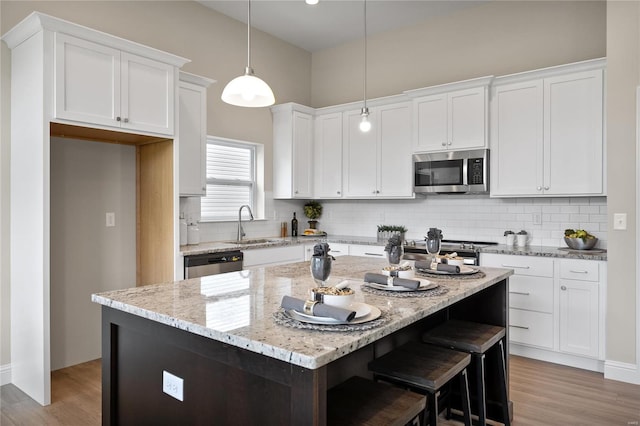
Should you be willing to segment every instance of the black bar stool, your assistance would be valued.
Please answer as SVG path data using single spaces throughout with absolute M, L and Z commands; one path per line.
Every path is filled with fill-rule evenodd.
M 468 353 L 473 356 L 476 368 L 477 387 L 476 387 L 478 406 L 479 425 L 486 426 L 486 395 L 485 372 L 485 353 L 498 343 L 500 356 L 498 372 L 500 383 L 500 392 L 503 415 L 503 421 L 506 426 L 510 426 L 505 359 L 506 355 L 503 341 L 506 335 L 504 327 L 457 320 L 450 320 L 424 333 L 422 337 L 424 342 L 449 348 Z
M 349 425 L 358 426 L 403 426 L 415 419 L 425 408 L 425 397 L 421 395 L 386 384 L 371 381 L 361 377 L 355 376 L 329 390 L 327 396 L 328 417 L 327 424 L 333 426 L 345 426 Z
M 471 426 L 471 419 L 468 384 L 466 367 L 470 364 L 470 355 L 435 346 L 422 344 L 417 342 L 410 342 L 395 349 L 369 363 L 369 370 L 374 373 L 374 379 L 380 379 L 426 394 L 428 403 L 423 416 L 423 425 L 436 426 L 439 412 L 438 405 L 438 398 L 441 388 L 456 376 L 459 376 L 463 402 L 463 410 L 465 418 L 465 426 Z M 427 409 L 429 414 L 427 421 Z

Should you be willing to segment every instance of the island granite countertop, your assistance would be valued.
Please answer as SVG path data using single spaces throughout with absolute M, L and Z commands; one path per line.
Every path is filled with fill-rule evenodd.
M 513 270 L 480 267 L 485 276 L 477 279 L 428 279 L 447 288 L 448 292 L 440 296 L 402 298 L 376 295 L 363 292 L 361 286 L 365 272 L 376 272 L 388 264 L 385 260 L 348 256 L 341 256 L 333 264 L 330 285 L 346 279 L 353 280 L 351 287 L 356 290 L 356 301 L 378 307 L 386 321 L 378 327 L 367 331 L 346 332 L 303 330 L 277 325 L 272 315 L 278 310 L 283 296 L 288 295 L 306 299 L 309 289 L 316 286 L 309 272 L 309 262 L 301 262 L 284 265 L 260 268 L 163 284 L 151 285 L 107 292 L 92 295 L 92 301 L 105 306 L 293 364 L 311 369 L 319 368 L 329 363 L 501 281 L 513 274 Z

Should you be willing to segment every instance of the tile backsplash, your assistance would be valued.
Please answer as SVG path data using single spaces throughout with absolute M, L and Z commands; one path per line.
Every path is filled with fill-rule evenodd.
M 322 200 L 323 210 L 318 227 L 331 235 L 340 235 L 376 237 L 378 225 L 403 225 L 408 229 L 406 239 L 422 239 L 430 226 L 442 229 L 445 239 L 468 239 L 504 243 L 504 230 L 516 231 L 525 230 L 531 235 L 531 245 L 556 246 L 565 246 L 563 239 L 564 228 L 574 228 L 585 229 L 599 238 L 598 247 L 606 249 L 607 235 L 607 208 L 606 197 L 528 198 L 490 198 L 485 195 L 441 195 L 422 197 L 410 200 Z M 293 211 L 297 211 L 300 232 L 307 227 L 306 220 L 302 212 L 303 200 L 274 200 L 267 194 L 265 210 L 267 218 L 243 224 L 248 238 L 280 236 L 280 222 L 288 222 L 289 229 Z M 201 241 L 233 240 L 236 236 L 237 222 L 200 223 Z M 181 199 L 181 212 L 199 217 L 199 198 Z

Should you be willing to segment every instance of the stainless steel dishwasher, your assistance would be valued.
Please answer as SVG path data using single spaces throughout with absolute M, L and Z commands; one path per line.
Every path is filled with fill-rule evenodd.
M 240 271 L 243 267 L 243 254 L 240 250 L 233 251 L 184 256 L 184 275 L 186 279 L 219 274 L 227 272 Z

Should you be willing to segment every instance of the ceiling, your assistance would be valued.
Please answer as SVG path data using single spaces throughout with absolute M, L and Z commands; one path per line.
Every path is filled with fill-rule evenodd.
M 251 26 L 310 52 L 324 49 L 362 38 L 364 34 L 364 2 L 347 0 L 320 0 L 317 5 L 309 6 L 302 0 L 253 0 L 251 4 Z M 450 14 L 461 9 L 486 3 L 487 0 L 473 0 L 469 1 L 457 0 L 368 0 L 367 5 L 367 34 L 373 34 L 413 25 L 425 20 Z M 247 2 L 243 0 L 196 0 L 201 4 L 239 21 L 247 23 Z

